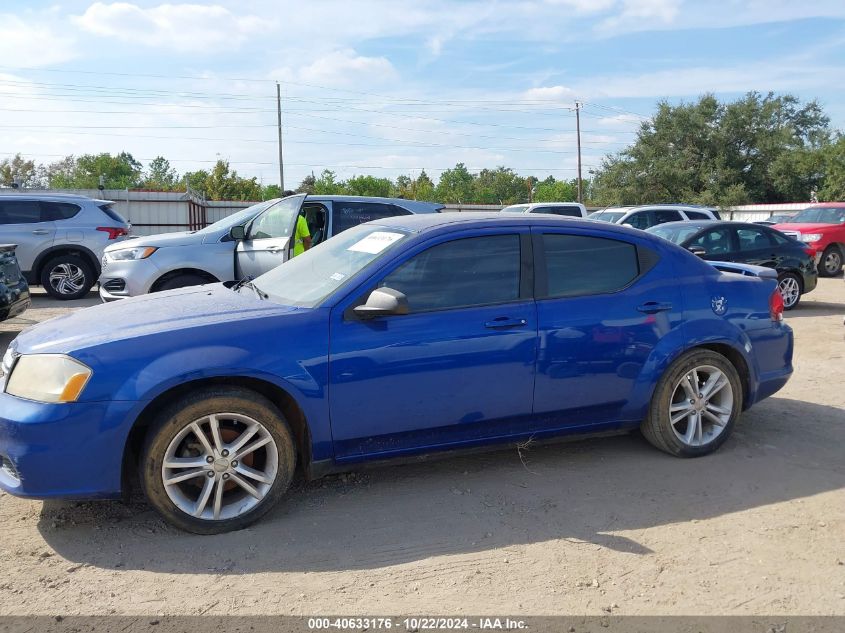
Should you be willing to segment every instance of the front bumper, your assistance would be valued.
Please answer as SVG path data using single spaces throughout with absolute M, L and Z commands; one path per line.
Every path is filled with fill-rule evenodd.
M 13 495 L 34 498 L 112 498 L 120 496 L 123 456 L 129 429 L 139 403 L 126 401 L 58 404 L 36 403 L 0 392 L 0 488 Z
M 128 261 L 110 261 L 104 258 L 101 263 L 102 271 L 99 280 L 99 292 L 101 299 L 105 302 L 117 300 L 149 293 L 153 283 L 161 276 L 161 271 L 150 258 Z

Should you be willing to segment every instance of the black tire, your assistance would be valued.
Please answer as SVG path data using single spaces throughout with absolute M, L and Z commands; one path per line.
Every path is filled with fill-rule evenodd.
M 801 278 L 797 275 L 793 273 L 784 273 L 778 277 L 778 283 L 779 289 L 783 298 L 785 310 L 793 310 L 799 303 L 803 293 L 803 284 Z
M 146 436 L 139 466 L 140 481 L 147 500 L 169 523 L 186 531 L 198 534 L 216 534 L 242 529 L 255 522 L 275 506 L 288 489 L 293 478 L 296 462 L 296 451 L 294 437 L 283 415 L 275 405 L 259 394 L 247 389 L 231 387 L 212 387 L 198 389 L 165 408 L 155 419 Z M 266 460 L 274 456 L 278 460 L 275 476 L 262 498 L 251 509 L 228 518 L 199 518 L 180 508 L 168 492 L 164 482 L 164 459 L 170 446 L 191 424 L 214 414 L 233 414 L 247 417 L 259 423 L 272 439 L 276 450 L 258 449 L 254 454 L 262 450 L 267 452 Z M 197 506 L 201 497 L 200 481 L 205 491 L 206 474 L 215 472 L 209 484 L 215 493 L 218 485 L 223 491 L 220 495 L 240 496 L 249 502 L 250 498 L 232 479 L 226 483 L 217 479 L 217 475 L 225 479 L 225 473 L 216 471 L 220 460 L 214 459 L 200 475 L 180 484 L 176 494 L 181 495 L 184 486 L 193 486 L 186 497 L 190 500 L 190 494 L 197 492 Z M 220 435 L 226 430 L 226 416 L 221 416 Z M 191 431 L 182 442 L 187 442 L 189 437 L 199 439 Z M 202 461 L 206 458 L 199 454 L 189 457 Z M 206 439 L 214 444 L 214 437 L 205 432 Z M 210 494 L 206 496 L 206 505 L 211 501 Z M 231 460 L 230 465 L 237 466 L 237 462 Z M 239 456 L 233 452 L 234 459 Z
M 837 275 L 841 272 L 843 265 L 843 261 L 842 252 L 838 246 L 834 245 L 830 245 L 824 251 L 818 266 L 818 274 L 822 277 L 833 277 Z
M 51 297 L 61 300 L 75 300 L 86 296 L 96 281 L 94 269 L 90 262 L 83 257 L 71 254 L 63 254 L 52 258 L 45 263 L 41 270 L 40 279 L 41 284 Z
M 164 291 L 187 287 L 206 284 L 211 282 L 207 278 L 200 275 L 187 273 L 189 274 L 182 274 L 171 277 L 156 285 L 156 291 Z
M 655 447 L 674 456 L 683 457 L 698 457 L 712 453 L 728 438 L 742 409 L 742 385 L 736 369 L 730 361 L 722 355 L 710 350 L 699 349 L 687 352 L 673 362 L 660 379 L 654 391 L 647 415 L 640 427 L 646 439 Z M 673 427 L 670 417 L 670 408 L 677 389 L 682 389 L 681 381 L 698 367 L 700 372 L 703 367 L 715 368 L 726 377 L 731 390 L 730 394 L 732 399 L 728 418 L 713 438 L 698 445 L 691 445 L 681 440 L 677 435 L 678 427 Z M 723 387 L 719 393 L 726 394 Z M 712 425 L 715 432 L 716 425 Z

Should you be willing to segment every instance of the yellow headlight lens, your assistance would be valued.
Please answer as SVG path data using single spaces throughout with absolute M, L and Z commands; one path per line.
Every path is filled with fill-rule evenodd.
M 52 354 L 23 355 L 18 358 L 6 385 L 6 393 L 19 397 L 40 402 L 53 403 L 75 402 L 80 396 L 92 374 L 92 370 L 82 363 L 66 355 Z

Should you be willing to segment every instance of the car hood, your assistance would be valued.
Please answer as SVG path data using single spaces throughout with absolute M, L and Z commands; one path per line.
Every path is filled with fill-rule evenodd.
M 796 231 L 804 233 L 805 232 L 817 232 L 821 230 L 829 229 L 840 226 L 842 225 L 827 223 L 781 223 L 773 226 L 772 228 L 781 231 Z
M 110 245 L 104 250 L 107 252 L 125 248 L 146 246 L 159 247 L 185 246 L 202 242 L 203 236 L 193 232 L 177 232 L 145 236 L 133 237 L 115 244 Z
M 91 307 L 49 320 L 25 330 L 13 343 L 16 353 L 68 353 L 109 343 L 179 330 L 280 314 L 299 312 L 298 308 L 280 305 L 267 300 L 260 300 L 247 289 L 243 293 L 231 291 L 221 283 L 146 295 Z

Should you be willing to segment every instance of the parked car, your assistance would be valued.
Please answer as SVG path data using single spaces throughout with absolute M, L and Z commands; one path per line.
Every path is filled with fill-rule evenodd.
M 119 497 L 136 469 L 148 500 L 168 521 L 186 530 L 206 534 L 242 528 L 264 514 L 286 493 L 298 463 L 308 477 L 355 468 L 363 462 L 567 434 L 641 428 L 652 445 L 675 456 L 694 457 L 711 453 L 728 438 L 740 412 L 781 389 L 792 374 L 793 335 L 783 319 L 783 303 L 773 270 L 735 263 L 712 265 L 667 241 L 641 231 L 583 220 L 494 214 L 429 214 L 386 218 L 351 228 L 254 280 L 231 286 L 215 284 L 100 305 L 31 327 L 12 342 L 3 360 L 0 399 L 0 488 L 23 497 Z
M 40 283 L 52 297 L 64 300 L 78 299 L 87 294 L 97 280 L 100 270 L 100 261 L 107 245 L 116 243 L 129 234 L 130 225 L 113 209 L 113 202 L 93 199 L 77 195 L 13 193 L 0 195 L 0 242 L 17 243 L 17 258 L 24 275 L 30 284 Z
M 816 288 L 818 275 L 814 259 L 805 245 L 769 227 L 758 224 L 722 221 L 684 221 L 663 224 L 650 228 L 649 232 L 680 245 L 707 260 L 746 263 L 776 270 L 780 290 L 783 297 L 785 309 L 789 310 L 797 306 L 802 296 Z
M 612 207 L 591 213 L 587 218 L 624 225 L 643 230 L 656 225 L 668 222 L 687 220 L 716 220 L 721 219 L 718 212 L 714 209 L 703 207 L 687 205 L 673 205 L 666 204 L 629 207 Z
M 783 213 L 778 214 L 773 214 L 768 218 L 764 220 L 757 220 L 753 223 L 767 225 L 771 226 L 782 223 L 787 223 L 791 221 L 795 214 Z
M 824 277 L 833 277 L 842 271 L 845 255 L 845 203 L 815 205 L 801 211 L 786 223 L 778 224 L 773 227 L 786 235 L 805 243 L 816 260 L 819 274 Z
M 21 272 L 15 253 L 16 245 L 10 244 L 0 244 L 0 322 L 18 316 L 29 307 L 31 303 L 28 285 Z
M 299 215 L 304 215 L 309 226 L 313 245 L 363 222 L 417 213 L 436 213 L 444 207 L 440 204 L 401 199 L 348 196 L 314 196 L 302 194 L 256 204 L 195 232 L 172 233 L 141 237 L 106 249 L 100 280 L 100 297 L 105 302 L 143 294 L 191 286 L 256 277 L 290 259 L 295 243 L 289 238 L 294 232 Z
M 575 217 L 587 217 L 587 212 L 586 208 L 583 204 L 571 202 L 547 202 L 545 203 L 538 203 L 511 205 L 502 209 L 500 213 L 515 213 L 519 214 L 528 213 L 542 213 Z

